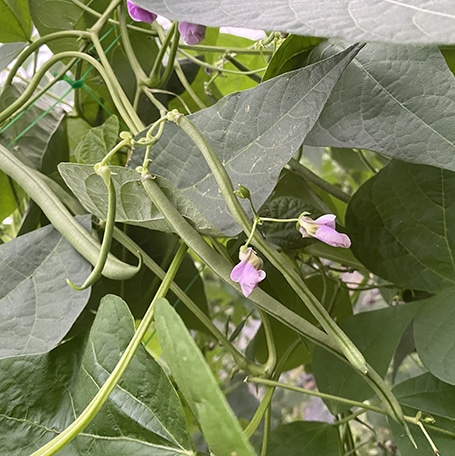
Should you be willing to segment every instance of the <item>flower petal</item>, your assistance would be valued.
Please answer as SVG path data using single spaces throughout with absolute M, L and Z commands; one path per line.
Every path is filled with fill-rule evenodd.
M 127 6 L 128 12 L 131 18 L 135 21 L 140 22 L 152 23 L 157 19 L 157 15 L 140 7 L 136 5 L 130 1 L 127 1 Z
M 248 264 L 247 261 L 242 261 L 236 265 L 232 270 L 230 275 L 231 281 L 232 279 L 235 283 L 240 281 L 245 269 L 246 265 Z
M 338 247 L 349 248 L 351 244 L 351 240 L 347 235 L 343 233 L 339 233 L 334 229 L 329 226 L 323 225 L 319 227 L 319 228 L 315 234 L 314 237 L 331 246 Z
M 333 229 L 337 228 L 336 227 L 335 222 L 336 216 L 333 214 L 326 214 L 316 219 L 315 222 L 316 223 L 320 226 L 327 226 Z
M 195 45 L 199 43 L 205 37 L 206 27 L 202 25 L 195 24 L 186 22 L 180 22 L 178 25 L 178 29 L 185 43 L 191 45 Z

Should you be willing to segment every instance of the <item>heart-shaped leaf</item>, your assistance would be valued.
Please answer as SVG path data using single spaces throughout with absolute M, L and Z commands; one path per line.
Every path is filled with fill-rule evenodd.
M 443 57 L 436 47 L 424 47 L 376 44 L 367 44 L 348 66 L 334 88 L 328 101 L 315 126 L 306 139 L 305 144 L 314 145 L 369 149 L 386 156 L 409 162 L 420 163 L 447 169 L 455 170 L 455 132 L 453 125 L 455 106 L 455 80 Z M 323 43 L 311 53 L 311 61 L 318 61 L 322 55 L 334 53 L 340 47 L 327 43 Z
M 134 321 L 125 303 L 117 296 L 107 295 L 102 301 L 88 338 L 75 338 L 45 355 L 24 356 L 0 360 L 0 419 L 2 450 L 5 454 L 30 454 L 68 426 L 84 409 L 114 368 L 134 333 Z M 64 449 L 63 454 L 91 455 L 114 454 L 146 456 L 194 455 L 191 439 L 186 429 L 184 413 L 176 392 L 163 370 L 146 352 L 141 346 L 108 401 L 84 431 Z
M 454 303 L 455 293 L 455 289 L 449 289 L 423 301 L 423 306 L 417 315 L 414 324 L 414 338 L 417 351 L 423 363 L 430 371 L 436 377 L 455 386 L 455 347 L 454 343 L 455 309 Z
M 316 121 L 333 87 L 345 68 L 360 48 L 355 45 L 334 56 L 310 66 L 277 77 L 263 83 L 252 89 L 227 96 L 213 106 L 188 117 L 201 131 L 225 167 L 235 188 L 239 183 L 249 188 L 256 206 L 260 207 L 271 192 L 283 167 L 290 159 Z M 181 129 L 172 123 L 166 126 L 159 142 L 153 147 L 151 157 L 153 161 L 150 167 L 152 174 L 165 177 L 183 192 L 210 222 L 226 235 L 235 235 L 240 231 L 229 211 L 210 170 L 198 149 Z M 141 148 L 137 147 L 130 164 L 133 168 L 142 164 Z
M 346 214 L 346 228 L 352 240 L 352 249 L 356 257 L 374 273 L 403 287 L 433 292 L 455 286 L 455 233 L 451 228 L 455 223 L 455 173 L 428 166 L 411 164 L 398 161 L 393 161 L 376 175 L 359 188 L 352 198 Z
M 75 291 L 66 284 L 67 277 L 76 283 L 82 283 L 90 273 L 90 266 L 52 226 L 46 226 L 0 246 L 0 358 L 26 354 L 32 354 L 48 352 L 60 342 L 84 308 L 89 298 L 89 290 Z M 85 225 L 90 222 L 85 216 Z

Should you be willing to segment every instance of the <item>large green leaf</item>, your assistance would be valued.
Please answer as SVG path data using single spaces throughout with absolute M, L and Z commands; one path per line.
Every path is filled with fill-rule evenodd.
M 267 452 L 267 456 L 303 456 L 301 455 L 310 456 L 339 456 L 338 435 L 337 429 L 332 425 L 320 422 L 302 421 L 291 422 L 278 427 L 271 432 Z
M 385 376 L 394 353 L 400 341 L 402 334 L 419 308 L 418 304 L 408 304 L 389 308 L 357 314 L 341 323 L 341 327 L 361 351 L 369 363 L 381 376 Z M 369 385 L 348 365 L 321 348 L 316 347 L 313 356 L 313 370 L 319 390 L 333 395 L 361 401 L 373 396 L 373 392 Z M 326 401 L 333 414 L 348 410 L 349 406 L 335 402 Z
M 134 323 L 126 305 L 120 298 L 109 294 L 102 301 L 89 335 L 87 339 L 76 338 L 60 346 L 47 355 L 21 356 L 0 361 L 0 419 L 2 450 L 3 454 L 18 455 L 30 454 L 68 426 L 83 410 L 109 376 L 134 333 Z M 158 364 L 148 356 L 143 347 L 139 349 L 118 385 L 91 424 L 63 450 L 62 454 L 73 455 L 104 455 L 173 456 L 194 454 L 191 439 L 187 432 L 183 409 L 176 393 L 166 375 Z
M 289 32 L 302 35 L 340 37 L 357 41 L 387 41 L 421 43 L 455 43 L 455 6 L 451 0 L 415 0 L 411 2 L 384 0 L 337 0 L 320 0 L 316 2 L 309 0 L 251 0 L 247 2 L 243 0 L 209 0 L 202 2 L 191 2 L 183 3 L 179 0 L 134 0 L 138 5 L 174 20 L 185 21 L 213 26 L 232 26 Z
M 166 300 L 157 301 L 155 318 L 157 332 L 163 352 L 163 356 L 180 390 L 198 422 L 209 448 L 213 453 L 221 455 L 254 456 L 255 453 L 228 404 L 202 354 L 175 310 Z
M 32 25 L 29 10 L 28 0 L 0 0 L 0 42 L 5 43 L 28 41 L 30 40 L 32 29 Z
M 316 125 L 305 140 L 307 144 L 314 145 L 361 148 L 372 150 L 393 158 L 455 170 L 455 131 L 452 126 L 455 113 L 455 80 L 438 48 L 376 44 L 367 44 L 348 66 L 336 85 Z M 339 48 L 328 43 L 323 43 L 311 53 L 311 60 L 319 60 L 320 56 L 334 53 Z
M 430 371 L 433 375 L 446 382 L 451 384 L 455 384 L 455 350 L 454 339 L 455 317 L 455 307 L 454 303 L 455 293 L 455 289 L 450 289 L 425 300 L 423 306 L 417 315 L 414 324 L 414 338 L 417 351 L 423 363 Z
M 235 187 L 239 184 L 248 186 L 257 207 L 261 206 L 272 190 L 281 170 L 300 145 L 318 117 L 332 88 L 348 63 L 360 49 L 354 46 L 328 59 L 270 80 L 252 89 L 227 96 L 213 106 L 193 114 L 189 118 L 203 133 L 226 168 Z M 180 189 L 195 204 L 208 220 L 227 235 L 237 234 L 239 230 L 231 215 L 212 175 L 200 152 L 183 131 L 173 124 L 167 125 L 160 140 L 152 149 L 152 173 L 166 178 Z M 141 148 L 137 148 L 131 162 L 132 167 L 142 164 Z
M 139 173 L 133 170 L 115 166 L 111 166 L 112 176 L 117 194 L 117 200 L 116 221 L 163 231 L 170 231 L 168 224 L 163 217 L 152 204 L 141 183 L 141 177 Z M 87 210 L 101 219 L 106 219 L 107 207 L 107 189 L 102 179 L 96 174 L 92 165 L 80 165 L 72 163 L 61 163 L 58 168 L 64 180 Z M 218 230 L 204 217 L 192 201 L 180 190 L 175 187 L 171 181 L 161 177 L 155 178 L 162 189 L 174 203 L 181 213 L 191 221 L 199 231 L 209 234 L 219 234 Z
M 431 417 L 436 421 L 431 425 L 425 424 L 426 429 L 442 455 L 451 455 L 455 446 L 454 420 L 455 416 L 455 387 L 439 380 L 428 373 L 407 380 L 399 384 L 392 390 L 408 415 L 413 416 L 420 411 L 423 417 Z M 412 426 L 411 429 L 416 440 L 418 448 L 414 448 L 399 426 L 393 421 L 389 419 L 401 456 L 427 456 L 433 453 L 427 440 L 417 427 Z
M 346 215 L 346 226 L 352 241 L 352 249 L 356 257 L 374 273 L 401 286 L 434 292 L 448 287 L 453 287 L 455 283 L 455 262 L 454 258 L 455 240 L 455 233 L 451 227 L 455 226 L 455 173 L 437 168 L 394 161 L 360 187 L 351 200 Z
M 89 290 L 75 291 L 66 284 L 66 279 L 70 278 L 74 283 L 83 283 L 90 272 L 90 266 L 52 226 L 47 226 L 9 242 L 0 246 L 0 358 L 18 355 L 43 353 L 52 349 L 60 342 L 84 308 L 89 297 Z

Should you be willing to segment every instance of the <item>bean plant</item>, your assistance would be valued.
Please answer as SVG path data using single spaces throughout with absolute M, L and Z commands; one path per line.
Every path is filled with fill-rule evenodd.
M 1 455 L 306 456 L 452 455 L 455 451 L 455 36 L 455 8 L 452 0 L 375 1 L 191 0 L 0 0 L 0 451 Z

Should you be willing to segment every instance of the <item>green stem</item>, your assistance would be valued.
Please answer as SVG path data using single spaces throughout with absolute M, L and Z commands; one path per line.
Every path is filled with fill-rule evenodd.
M 120 84 L 106 56 L 94 26 L 90 34 L 92 42 L 100 60 L 100 63 L 93 59 L 98 65 L 91 64 L 101 73 L 100 69 L 102 69 L 102 77 L 108 87 L 110 96 L 111 96 L 118 111 L 132 133 L 136 135 L 144 129 L 144 125 L 134 109 Z M 116 5 L 119 2 L 116 0 Z
M 179 49 L 179 53 L 183 55 L 184 57 L 202 67 L 215 72 L 229 74 L 240 75 L 244 75 L 248 76 L 258 83 L 262 80 L 256 73 L 266 70 L 266 67 L 256 70 L 250 70 L 245 67 L 241 71 L 231 70 L 214 65 L 203 61 L 195 57 L 190 54 Z
M 239 368 L 253 375 L 264 375 L 265 367 L 259 365 L 246 358 L 242 353 L 237 350 L 224 334 L 214 325 L 212 321 L 191 299 L 177 284 L 172 283 L 170 289 L 177 297 L 201 322 L 213 336 L 226 350 L 232 357 Z M 135 242 L 119 229 L 114 228 L 114 237 L 118 242 L 135 255 L 139 253 L 142 258 L 144 265 L 150 269 L 159 279 L 164 279 L 165 273 L 159 265 L 143 250 Z
M 352 400 L 337 396 L 303 388 L 268 379 L 256 377 L 248 377 L 244 380 L 249 383 L 253 383 L 271 387 L 277 387 L 319 398 L 333 401 L 353 407 L 357 407 L 362 409 L 361 413 L 365 413 L 365 411 L 371 411 L 382 414 L 388 414 L 385 409 L 361 402 Z
M 266 256 L 273 266 L 279 270 L 286 280 L 294 289 L 328 334 L 336 343 L 338 347 L 353 368 L 361 373 L 363 377 L 383 400 L 391 416 L 404 427 L 411 442 L 416 445 L 414 440 L 404 420 L 402 409 L 390 388 L 378 373 L 368 365 L 362 353 L 336 323 L 331 317 L 325 308 L 308 288 L 301 278 L 298 272 L 285 266 L 279 253 L 260 236 L 256 233 L 254 237 L 255 244 Z M 229 209 L 231 213 L 247 235 L 250 233 L 250 221 L 248 216 L 235 195 L 231 181 L 224 167 L 204 137 L 189 119 L 175 112 L 170 112 L 168 118 L 178 124 L 189 137 L 198 147 L 212 172 Z
M 42 46 L 47 44 L 52 41 L 63 38 L 69 37 L 73 38 L 74 37 L 87 39 L 90 39 L 90 34 L 85 31 L 78 31 L 69 30 L 65 31 L 61 31 L 52 33 L 40 38 L 35 41 L 29 46 L 19 55 L 9 73 L 4 85 L 6 87 L 11 84 L 13 79 L 19 68 L 21 68 L 24 63 L 28 58 L 28 57 Z
M 137 125 L 131 120 L 123 104 L 123 100 L 117 96 L 119 94 L 117 78 L 113 74 L 109 75 L 98 61 L 92 57 L 79 51 L 65 51 L 54 56 L 47 60 L 33 78 L 29 85 L 23 93 L 17 100 L 1 113 L 0 118 L 0 123 L 20 109 L 23 105 L 32 95 L 39 82 L 49 69 L 56 63 L 66 58 L 73 58 L 85 60 L 96 69 L 104 81 L 122 118 L 128 123 L 128 127 L 136 134 L 144 127 Z M 120 92 L 123 92 L 120 87 Z
M 158 88 L 166 87 L 168 83 L 174 69 L 174 63 L 176 59 L 177 52 L 179 45 L 180 34 L 176 23 L 174 23 L 169 33 L 169 35 L 173 29 L 172 36 L 172 41 L 169 48 L 169 52 L 167 64 L 158 84 Z
M 273 266 L 277 268 L 299 295 L 310 311 L 328 334 L 336 340 L 341 350 L 353 367 L 364 374 L 368 371 L 364 356 L 333 320 L 324 307 L 310 291 L 297 272 L 284 266 L 280 254 L 254 232 L 253 237 L 255 244 L 266 256 Z M 204 137 L 187 117 L 171 112 L 170 117 L 190 138 L 198 147 L 211 170 L 232 215 L 248 236 L 251 232 L 251 223 L 248 216 L 236 197 L 231 181 L 224 167 Z
M 346 203 L 350 202 L 350 196 L 334 185 L 331 184 L 326 181 L 301 164 L 296 160 L 293 157 L 289 162 L 287 166 L 288 168 L 305 179 L 314 184 L 336 198 Z
M 264 396 L 260 404 L 245 430 L 244 431 L 245 435 L 249 438 L 253 435 L 263 418 L 270 406 L 271 402 L 276 386 L 274 385 L 268 385 L 265 392 Z M 281 358 L 272 378 L 272 381 L 277 381 L 284 369 L 284 367 L 287 362 L 289 358 L 300 343 L 300 340 L 296 340 L 287 348 L 285 352 Z M 247 378 L 243 381 L 248 381 L 248 376 Z
M 161 41 L 161 46 L 158 53 L 157 57 L 156 57 L 151 71 L 146 84 L 150 87 L 154 87 L 159 86 L 161 79 L 161 67 L 163 64 L 163 60 L 169 46 L 173 37 L 177 33 L 178 35 L 177 25 L 175 22 L 164 37 L 163 33 L 161 28 L 159 34 Z M 168 64 L 172 68 L 174 62 L 169 61 Z
M 188 94 L 193 100 L 195 102 L 199 109 L 203 109 L 207 107 L 194 91 L 187 79 L 177 59 L 174 63 L 174 68 L 177 76 Z
M 264 419 L 264 427 L 262 439 L 261 454 L 261 456 L 267 456 L 268 444 L 270 435 L 271 417 L 271 402 L 265 412 Z
M 194 45 L 180 44 L 180 49 L 190 50 L 198 52 L 202 52 L 221 53 L 223 54 L 228 53 L 238 54 L 253 55 L 262 55 L 266 54 L 271 56 L 275 51 L 271 49 L 262 49 L 260 50 L 252 48 L 223 47 L 219 46 L 201 45 Z
M 78 0 L 71 0 L 72 3 L 93 16 L 99 19 L 103 14 L 91 8 L 85 4 Z M 156 36 L 157 34 L 155 31 L 149 30 L 133 25 L 127 24 L 128 29 L 143 33 L 147 35 L 151 35 Z M 118 21 L 109 17 L 106 22 L 115 25 L 119 25 L 119 21 Z
M 138 88 L 143 82 L 147 80 L 147 76 L 137 58 L 133 48 L 130 41 L 127 27 L 126 20 L 125 3 L 121 2 L 119 8 L 119 27 L 121 35 L 122 44 L 127 58 L 131 68 L 135 74 L 136 82 Z
M 112 13 L 119 5 L 123 0 L 111 0 L 111 2 L 103 12 L 96 22 L 95 23 L 89 30 L 89 32 L 94 34 L 94 35 L 98 36 L 104 26 L 108 21 L 110 16 Z
M 258 309 L 261 317 L 262 323 L 264 330 L 267 348 L 268 354 L 267 360 L 264 366 L 265 368 L 265 374 L 273 372 L 276 366 L 277 360 L 277 356 L 275 343 L 272 329 L 268 315 L 260 309 Z
M 177 272 L 179 267 L 185 256 L 187 249 L 186 244 L 182 244 L 175 256 L 163 281 L 134 335 L 120 359 L 107 380 L 100 389 L 89 404 L 77 419 L 60 434 L 31 455 L 34 456 L 47 456 L 52 455 L 63 448 L 81 432 L 90 423 L 107 400 L 119 381 L 134 356 L 142 341 L 153 319 L 155 305 L 157 301 L 166 295 Z

